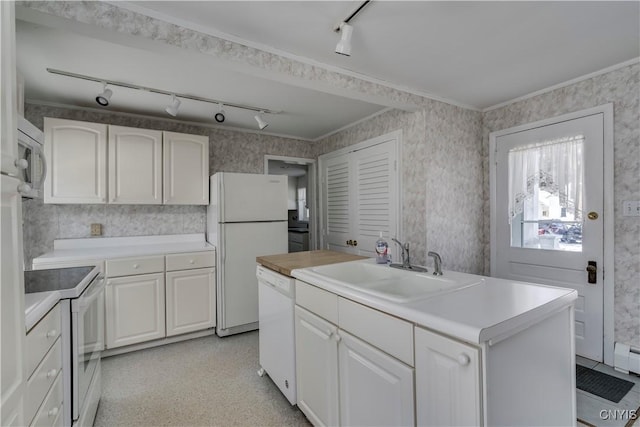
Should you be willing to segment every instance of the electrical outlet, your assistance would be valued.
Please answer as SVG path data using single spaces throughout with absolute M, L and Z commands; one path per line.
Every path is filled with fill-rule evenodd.
M 93 223 L 92 225 L 91 223 L 91 236 L 101 236 L 102 234 L 102 224 L 97 223 Z
M 625 216 L 640 217 L 640 201 L 623 201 L 623 216 Z

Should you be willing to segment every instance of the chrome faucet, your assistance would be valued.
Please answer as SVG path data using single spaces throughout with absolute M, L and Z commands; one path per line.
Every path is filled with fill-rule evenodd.
M 409 269 L 411 268 L 410 259 L 409 243 L 404 244 L 395 238 L 391 239 L 398 244 L 401 248 L 402 268 Z
M 434 260 L 434 270 L 433 275 L 443 275 L 442 268 L 441 270 L 442 261 L 440 255 L 437 253 L 432 251 L 428 251 L 428 256 L 433 258 Z

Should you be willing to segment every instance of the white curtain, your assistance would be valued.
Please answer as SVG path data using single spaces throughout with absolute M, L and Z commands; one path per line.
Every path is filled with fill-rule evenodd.
M 512 218 L 523 212 L 524 201 L 534 196 L 535 188 L 558 196 L 562 207 L 577 220 L 582 219 L 583 187 L 583 149 L 584 137 L 581 135 L 521 146 L 509 151 L 508 157 L 509 167 L 509 213 L 510 223 Z

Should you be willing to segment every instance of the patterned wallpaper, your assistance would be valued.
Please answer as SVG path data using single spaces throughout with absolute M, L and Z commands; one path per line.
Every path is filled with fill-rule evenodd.
M 636 217 L 622 217 L 622 200 L 640 200 L 640 64 L 635 64 L 596 77 L 494 110 L 483 113 L 484 192 L 485 196 L 484 206 L 485 217 L 489 217 L 489 176 L 488 171 L 489 133 L 495 131 L 612 102 L 614 106 L 614 205 L 615 243 L 614 251 L 615 269 L 615 341 L 626 342 L 640 349 L 640 219 Z M 489 274 L 489 221 L 485 225 L 485 273 Z
M 25 200 L 23 207 L 25 264 L 29 267 L 33 258 L 53 249 L 53 239 L 89 237 L 90 223 L 102 223 L 104 237 L 198 233 L 205 232 L 206 206 L 121 205 L 59 205 L 45 204 L 39 200 Z M 26 104 L 25 117 L 42 130 L 44 117 L 52 117 L 195 134 L 209 135 L 210 155 L 210 174 L 220 171 L 233 172 L 263 173 L 265 154 L 311 158 L 316 157 L 314 145 L 309 142 L 265 135 L 194 126 L 160 119 L 137 117 L 110 112 L 101 112 L 30 104 Z
M 409 113 L 393 110 L 319 141 L 319 154 L 327 153 L 348 146 L 400 129 L 403 133 L 402 150 L 402 222 L 403 238 L 411 245 L 413 262 L 417 264 L 432 264 L 425 258 L 428 250 L 439 252 L 443 260 L 443 268 L 466 272 L 483 273 L 483 217 L 482 176 L 481 113 L 426 99 L 422 101 L 426 107 L 415 113 Z M 396 254 L 400 248 L 391 248 Z

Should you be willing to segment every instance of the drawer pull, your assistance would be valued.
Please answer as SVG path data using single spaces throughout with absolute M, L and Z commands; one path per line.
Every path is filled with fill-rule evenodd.
M 56 329 L 52 329 L 46 333 L 46 338 L 49 338 L 57 336 L 57 331 Z
M 52 369 L 46 374 L 47 378 L 52 378 L 56 376 L 58 372 L 58 370 L 56 369 Z
M 463 353 L 462 353 L 457 357 L 458 362 L 461 366 L 465 366 L 469 364 L 470 362 L 470 357 L 467 355 Z
M 135 269 L 138 269 L 139 268 L 139 264 L 133 264 L 133 266 L 131 266 Z
M 190 259 L 189 262 L 189 264 L 194 264 L 194 260 L 192 259 Z
M 334 333 L 333 332 L 332 337 L 335 342 L 340 342 L 342 338 L 341 337 L 338 333 Z
M 59 410 L 58 407 L 55 407 L 48 411 L 48 416 L 50 417 L 54 417 L 58 414 Z

